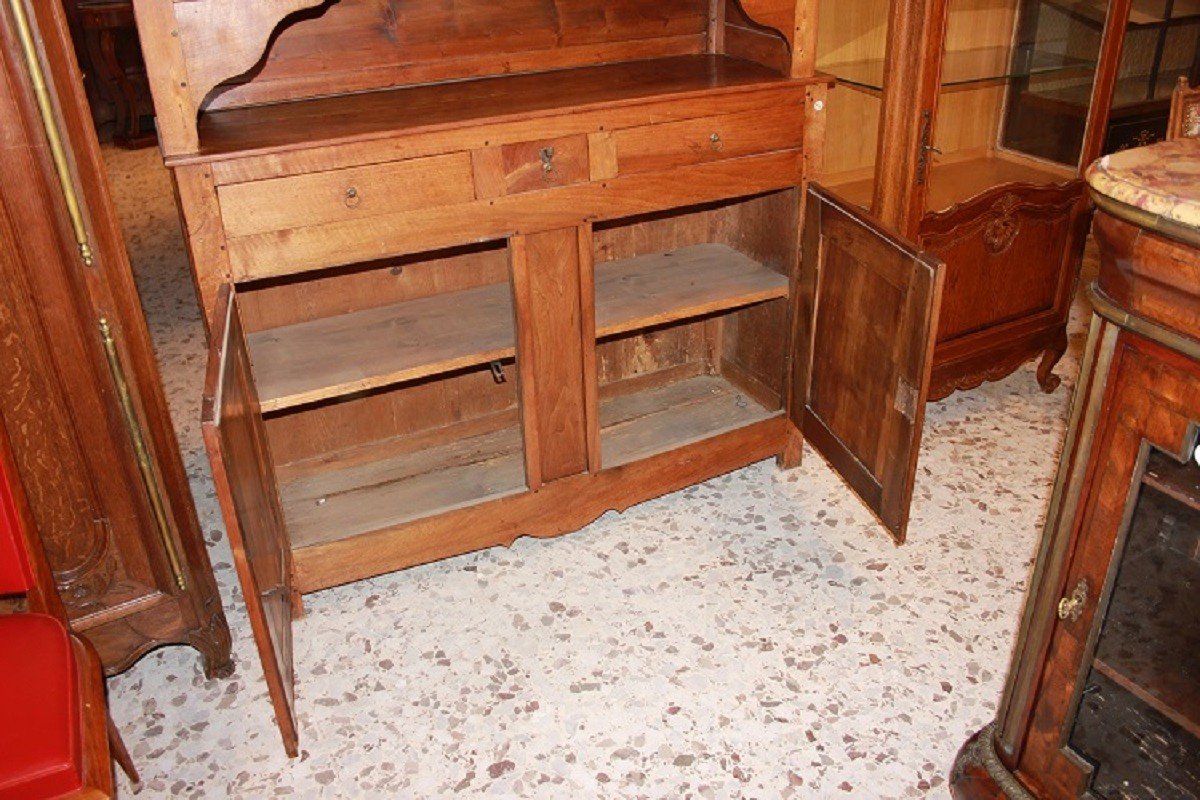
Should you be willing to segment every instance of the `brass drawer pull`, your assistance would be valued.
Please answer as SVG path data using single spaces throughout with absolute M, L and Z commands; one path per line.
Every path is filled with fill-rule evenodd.
M 712 132 L 709 138 L 712 149 L 718 151 L 722 149 L 723 145 L 722 139 L 720 134 L 716 132 Z
M 1065 621 L 1077 622 L 1081 616 L 1089 596 L 1089 586 L 1086 579 L 1080 579 L 1070 595 L 1061 599 L 1058 605 L 1057 613 L 1060 620 Z
M 361 197 L 356 187 L 351 186 L 345 190 L 344 202 L 347 207 L 354 208 L 358 206 L 361 201 Z
M 555 170 L 553 159 L 555 155 L 555 147 L 545 147 L 540 150 L 539 155 L 542 165 L 543 173 L 549 173 Z

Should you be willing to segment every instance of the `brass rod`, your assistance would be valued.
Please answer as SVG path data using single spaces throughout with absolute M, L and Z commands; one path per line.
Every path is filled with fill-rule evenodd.
M 87 266 L 93 266 L 93 256 L 85 223 L 71 173 L 60 129 L 54 111 L 44 72 L 38 56 L 30 23 L 22 0 L 9 0 L 24 58 L 31 82 L 56 173 L 58 178 L 80 256 Z
M 123 368 L 119 359 L 115 341 L 109 321 L 102 317 L 98 322 L 107 361 L 115 382 L 122 413 L 134 449 L 139 470 L 155 519 L 160 537 L 176 584 L 180 590 L 186 590 L 187 586 L 159 487 L 140 422 L 137 416 Z

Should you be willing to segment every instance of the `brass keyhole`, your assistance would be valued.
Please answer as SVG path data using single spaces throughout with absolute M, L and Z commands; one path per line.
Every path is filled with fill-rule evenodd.
M 1058 618 L 1063 621 L 1077 622 L 1081 616 L 1089 596 L 1089 585 L 1086 579 L 1081 579 L 1069 595 L 1061 599 L 1057 609 Z
M 346 189 L 344 197 L 345 205 L 350 208 L 357 207 L 361 201 L 361 197 L 356 187 L 353 186 Z

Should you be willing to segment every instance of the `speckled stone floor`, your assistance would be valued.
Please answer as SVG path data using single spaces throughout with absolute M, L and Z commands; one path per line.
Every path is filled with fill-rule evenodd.
M 1082 340 L 1082 315 L 1078 307 L 1061 390 L 1049 397 L 1038 390 L 1031 369 L 929 407 L 908 545 L 897 549 L 818 456 L 809 451 L 802 468 L 785 474 L 766 462 L 603 519 L 577 533 L 551 541 L 532 540 L 311 595 L 308 616 L 294 627 L 302 755 L 289 761 L 278 738 L 215 499 L 197 423 L 206 353 L 169 183 L 155 151 L 107 151 L 114 188 L 232 631 L 237 669 L 231 680 L 205 681 L 195 652 L 181 647 L 158 650 L 109 684 L 112 708 L 144 778 L 140 797 L 225 797 L 418 798 L 463 795 L 544 798 L 946 798 L 946 772 L 964 738 L 994 717 L 1036 540 L 1046 509 Z

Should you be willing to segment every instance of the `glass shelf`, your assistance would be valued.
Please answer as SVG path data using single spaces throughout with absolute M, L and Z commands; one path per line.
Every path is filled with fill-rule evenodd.
M 988 47 L 947 52 L 944 57 L 941 86 L 948 87 L 1041 75 L 1074 70 L 1094 71 L 1095 62 L 1052 53 L 1032 51 L 1027 48 Z M 833 75 L 841 82 L 865 89 L 879 91 L 883 88 L 884 58 L 820 65 L 820 69 Z

